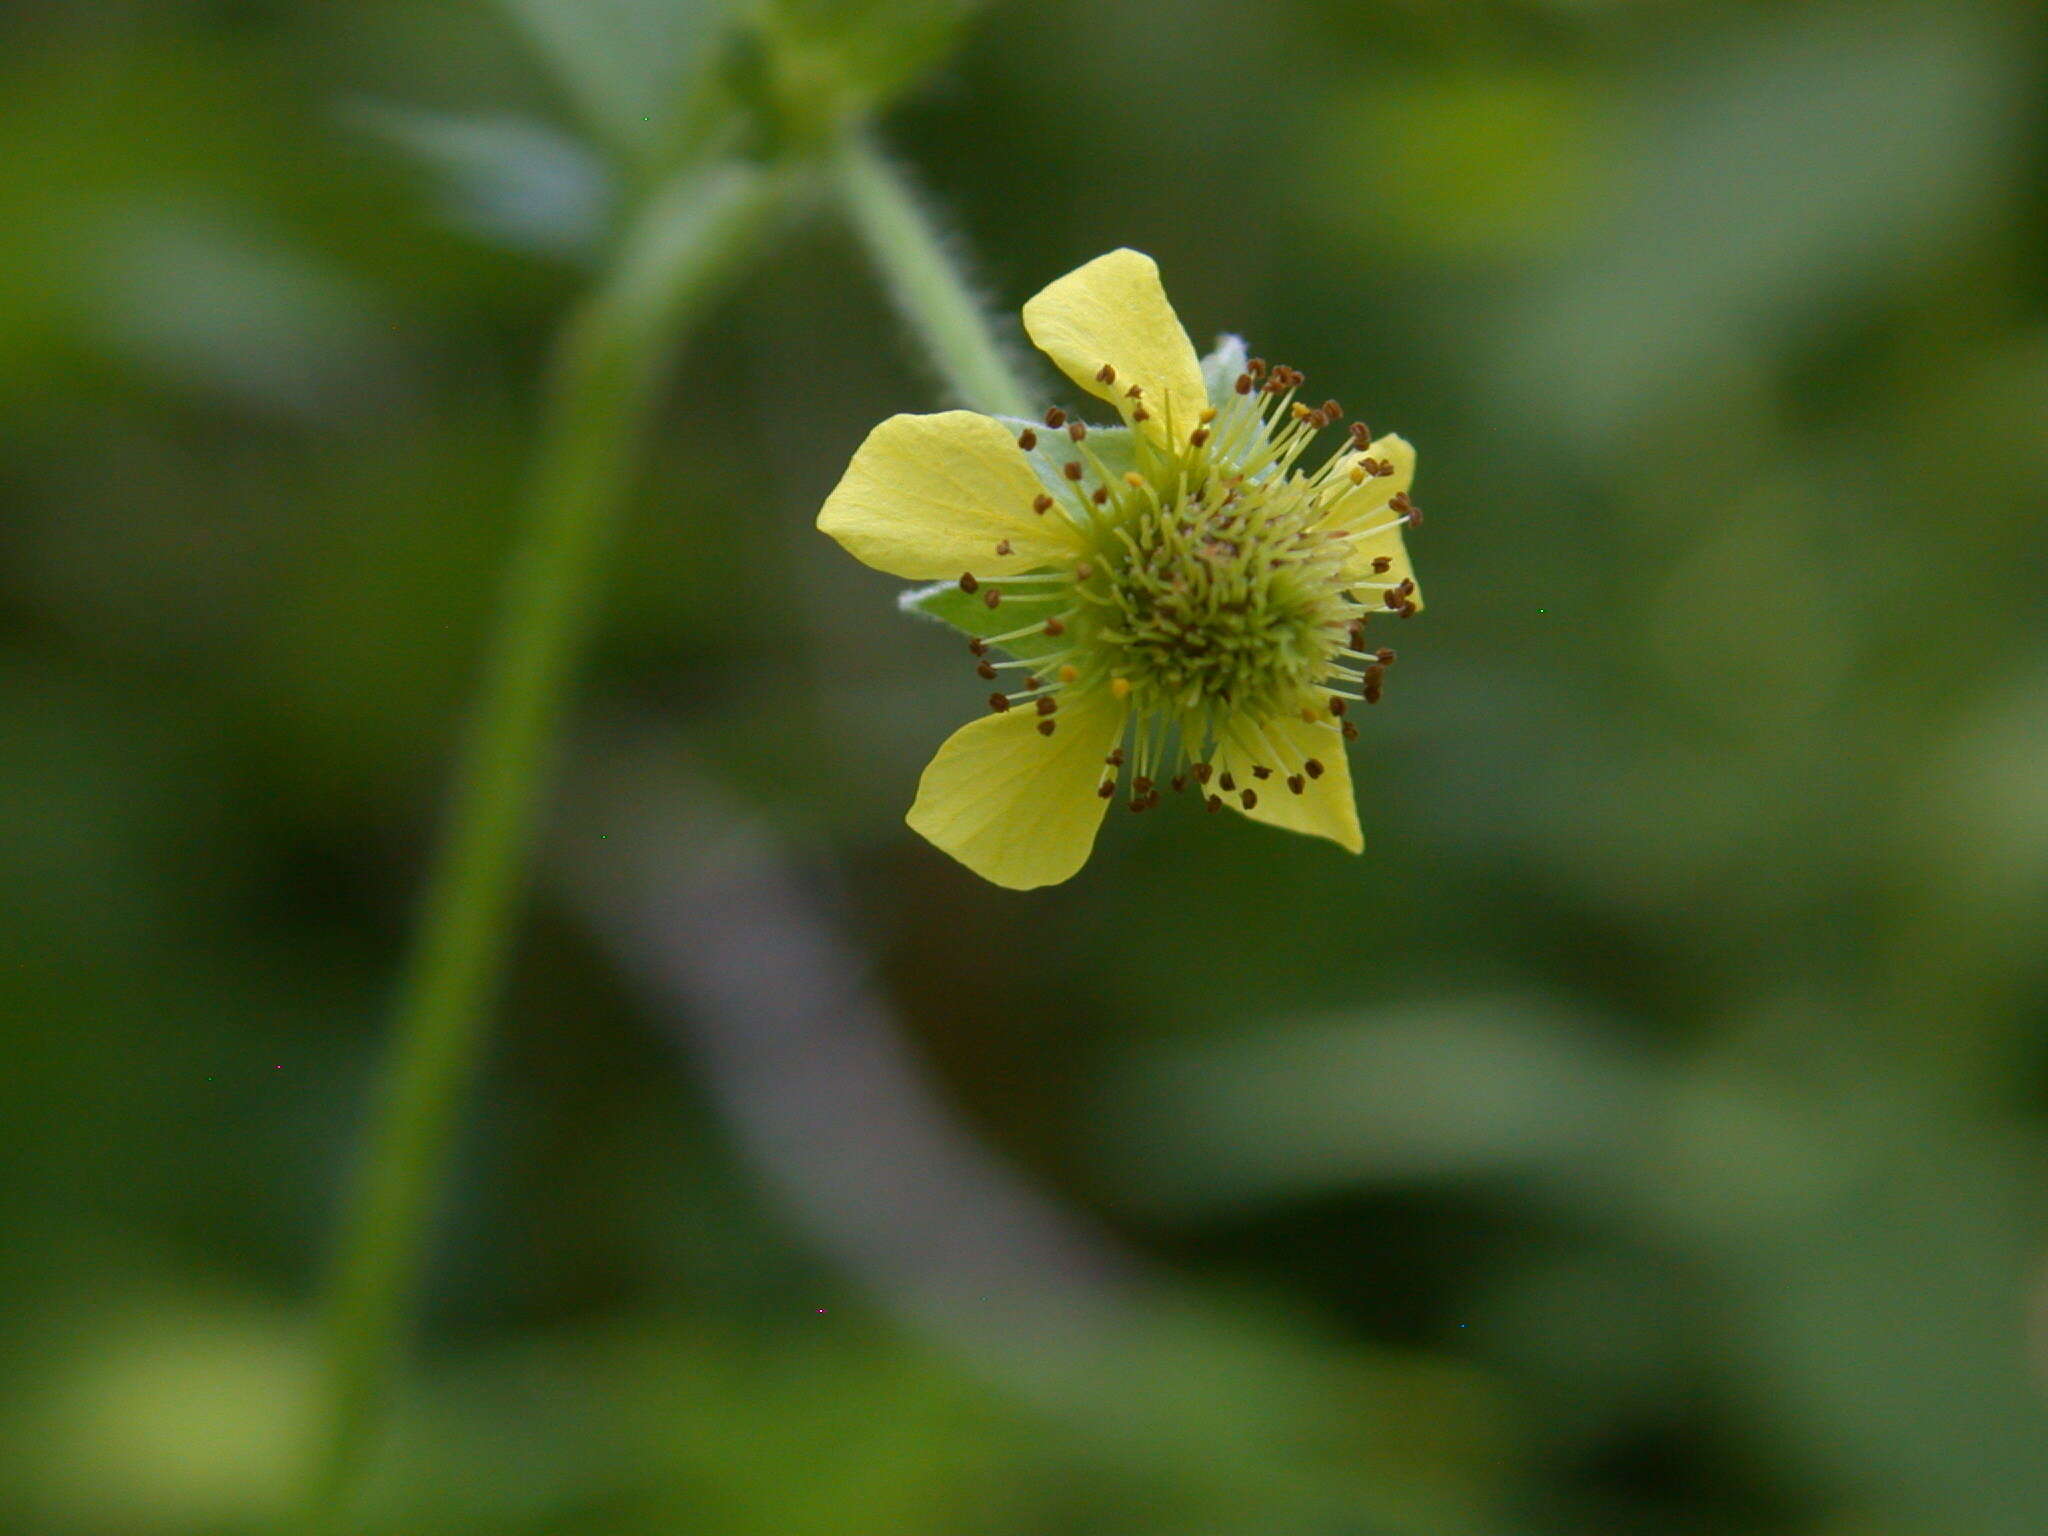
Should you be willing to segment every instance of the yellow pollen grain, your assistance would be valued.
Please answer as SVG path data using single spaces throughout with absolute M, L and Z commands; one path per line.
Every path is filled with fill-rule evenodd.
M 1131 686 L 1128 679 L 1119 676 L 1112 679 L 1110 686 L 1112 695 L 1119 700 L 1126 698 L 1130 692 Z
M 1058 674 L 1062 682 L 1068 684 L 1074 683 L 1079 677 L 1078 669 L 1073 664 L 1068 664 L 1061 667 Z
M 1143 488 L 1146 482 L 1143 476 L 1138 471 L 1127 471 L 1124 477 L 1127 483 L 1134 488 Z

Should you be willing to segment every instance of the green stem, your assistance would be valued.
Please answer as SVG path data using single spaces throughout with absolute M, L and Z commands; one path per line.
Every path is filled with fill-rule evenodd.
M 371 1445 L 396 1371 L 434 1204 L 484 1034 L 485 1016 L 504 957 L 569 688 L 581 658 L 606 547 L 627 495 L 648 416 L 677 337 L 763 232 L 785 182 L 758 169 L 727 165 L 656 191 L 630 230 L 607 277 L 570 317 L 560 340 L 524 531 L 512 557 L 486 670 L 460 761 L 447 829 L 428 883 L 356 1191 L 330 1278 L 316 1442 L 297 1528 L 320 1533 L 338 1527 Z
M 839 194 L 877 269 L 884 275 L 892 299 L 949 387 L 970 407 L 996 415 L 1023 416 L 1033 414 L 1033 398 L 993 334 L 987 318 L 910 185 L 866 134 L 855 129 L 842 137 L 832 164 Z

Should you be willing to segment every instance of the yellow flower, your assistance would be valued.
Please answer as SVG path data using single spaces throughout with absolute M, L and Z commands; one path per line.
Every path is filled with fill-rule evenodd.
M 1363 848 L 1343 741 L 1357 735 L 1348 707 L 1377 701 L 1394 652 L 1366 646 L 1365 621 L 1374 614 L 1408 617 L 1421 608 L 1401 533 L 1420 516 L 1408 498 L 1415 454 L 1401 437 L 1372 438 L 1360 424 L 1315 468 L 1297 468 L 1313 437 L 1342 416 L 1334 400 L 1312 407 L 1295 400 L 1300 373 L 1250 357 L 1234 336 L 1200 360 L 1164 294 L 1153 259 L 1127 248 L 1102 256 L 1044 288 L 1022 310 L 1029 337 L 1082 389 L 1114 405 L 1126 425 L 1094 429 L 1054 408 L 1038 423 L 960 412 L 890 417 L 867 437 L 820 513 L 817 526 L 867 565 L 904 578 L 945 582 L 906 594 L 905 604 L 965 629 L 982 677 L 1015 676 L 988 700 L 993 712 L 950 736 L 923 773 L 909 826 L 993 883 L 1022 890 L 1068 879 L 1084 862 L 1125 769 L 1133 811 L 1158 804 L 1162 782 L 1271 825 L 1329 838 L 1355 854 Z

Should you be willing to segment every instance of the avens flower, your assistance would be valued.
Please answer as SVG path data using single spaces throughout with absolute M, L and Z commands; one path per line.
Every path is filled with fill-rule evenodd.
M 904 603 L 965 629 L 991 712 L 952 734 L 923 772 L 909 826 L 991 882 L 1020 890 L 1065 880 L 1085 862 L 1106 808 L 1123 784 L 1133 812 L 1156 806 L 1167 788 L 1282 828 L 1327 837 L 1355 854 L 1363 847 L 1345 751 L 1358 705 L 1376 703 L 1395 653 L 1366 638 L 1369 619 L 1412 616 L 1422 606 L 1401 535 L 1420 515 L 1408 498 L 1415 454 L 1399 436 L 1374 438 L 1356 422 L 1325 458 L 1308 453 L 1315 438 L 1343 416 L 1337 403 L 1297 401 L 1300 373 L 1250 356 L 1234 336 L 1199 360 L 1145 255 L 1118 249 L 1051 283 L 1022 309 L 1031 340 L 1079 387 L 1117 408 L 1123 427 L 1093 428 L 1055 408 L 1031 423 L 961 411 L 890 417 L 870 433 L 821 511 L 817 525 L 865 564 L 899 577 L 943 583 L 906 594 Z

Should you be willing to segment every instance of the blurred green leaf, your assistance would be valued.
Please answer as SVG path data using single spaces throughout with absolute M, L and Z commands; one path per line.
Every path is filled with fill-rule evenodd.
M 1469 998 L 1381 1014 L 1371 1020 L 1261 1029 L 1256 1035 L 1146 1050 L 1108 1074 L 1092 1123 L 1125 1191 L 1150 1208 L 1208 1210 L 1321 1193 L 1333 1187 L 1535 1173 L 1600 1188 L 1600 1169 L 1636 1142 L 1645 1072 L 1626 1052 L 1554 1007 L 1532 999 Z
M 1583 437 L 1601 441 L 1639 414 L 1700 381 L 1708 369 L 1840 319 L 1871 286 L 1927 258 L 2017 173 L 2015 52 L 2003 35 L 1997 8 L 1886 2 L 1758 10 L 1703 67 L 1641 82 L 1635 192 L 1588 234 L 1589 249 L 1509 340 L 1504 370 L 1520 408 L 1532 407 Z
M 611 177 L 598 157 L 582 143 L 542 122 L 512 117 L 457 117 L 375 104 L 356 114 L 368 128 L 410 156 L 426 171 L 444 215 L 451 224 L 485 240 L 527 252 L 559 256 L 585 256 L 594 251 L 607 227 L 617 194 Z
M 710 62 L 715 40 L 730 18 L 730 0 L 502 0 L 556 74 L 582 117 L 602 140 L 637 157 L 648 157 L 664 147 L 686 111 L 692 86 Z

